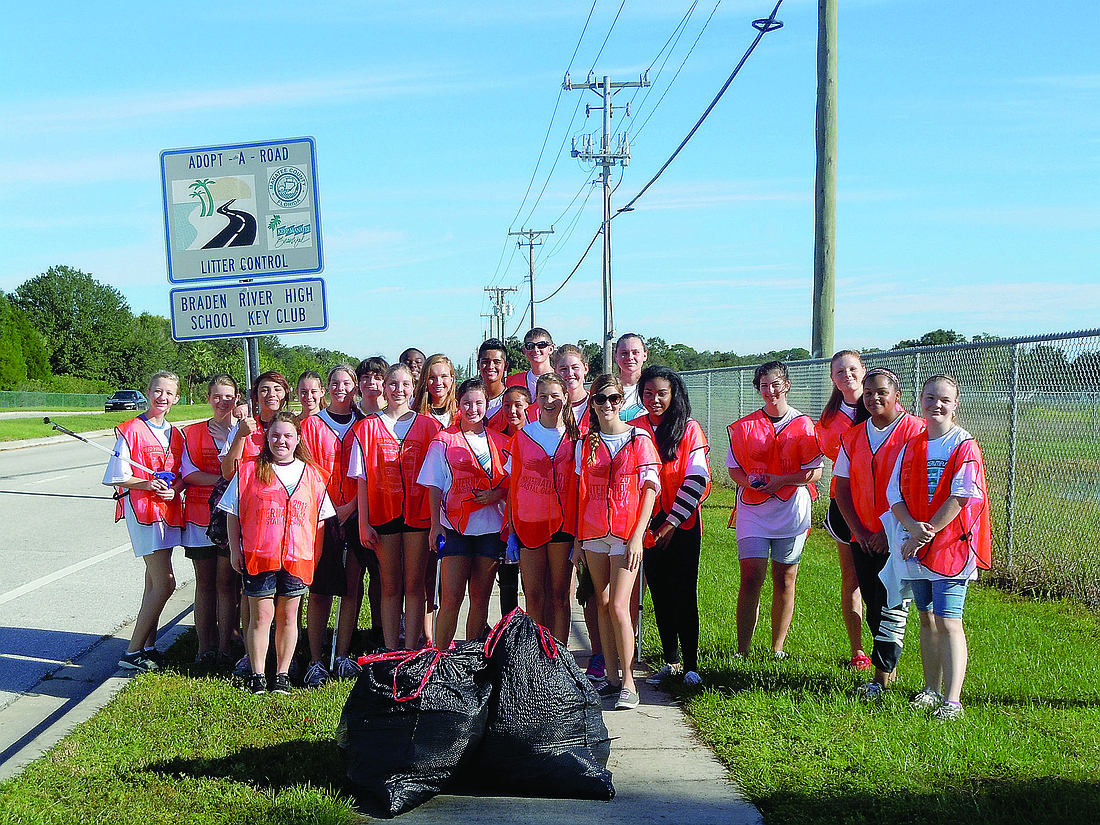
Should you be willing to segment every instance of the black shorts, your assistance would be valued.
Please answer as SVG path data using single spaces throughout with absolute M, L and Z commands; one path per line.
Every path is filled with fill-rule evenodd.
M 374 528 L 379 535 L 392 535 L 410 532 L 428 532 L 428 528 L 422 528 L 410 527 L 405 521 L 402 515 Z
M 826 531 L 837 541 L 844 544 L 850 544 L 852 539 L 850 530 L 839 507 L 834 499 L 830 499 L 830 505 L 823 526 Z
M 364 547 L 360 541 L 357 513 L 353 515 L 341 526 L 336 516 L 325 519 L 322 548 L 315 567 L 313 581 L 309 589 L 312 594 L 343 597 L 347 595 L 347 576 L 345 558 L 353 552 L 362 569 L 366 569 L 373 555 L 373 550 Z
M 215 544 L 195 547 L 185 546 L 184 551 L 185 557 L 194 561 L 201 561 L 216 558 L 219 554 L 219 549 Z

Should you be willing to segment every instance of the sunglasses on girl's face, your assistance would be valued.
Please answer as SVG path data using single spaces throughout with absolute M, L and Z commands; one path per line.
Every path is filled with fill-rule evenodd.
M 620 404 L 623 400 L 623 395 L 616 393 L 614 394 L 599 394 L 592 396 L 592 400 L 595 405 L 603 405 L 609 403 L 613 406 Z
M 542 350 L 550 347 L 553 345 L 548 341 L 539 341 L 535 342 L 525 342 L 522 348 L 526 351 L 534 351 L 536 348 Z

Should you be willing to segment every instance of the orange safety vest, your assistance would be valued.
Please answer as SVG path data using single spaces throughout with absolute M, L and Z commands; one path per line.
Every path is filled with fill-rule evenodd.
M 368 498 L 368 522 L 375 527 L 383 525 L 402 516 L 407 526 L 419 529 L 430 527 L 431 521 L 430 506 L 427 489 L 416 482 L 429 445 L 441 428 L 433 416 L 418 414 L 400 445 L 378 415 L 371 415 L 356 423 L 353 428 L 363 452 Z
M 200 421 L 185 426 L 182 431 L 188 456 L 191 462 L 199 471 L 221 476 L 221 462 L 219 456 L 219 450 L 210 432 L 207 421 Z M 213 491 L 213 485 L 197 485 L 187 484 L 183 508 L 183 518 L 186 523 L 202 527 L 208 527 L 210 519 L 210 498 Z
M 503 404 L 490 416 L 487 416 L 484 420 L 485 426 L 502 433 L 508 428 L 508 420 L 504 409 Z
M 870 424 L 870 418 L 860 426 L 851 428 L 842 437 L 842 443 L 850 463 L 849 480 L 852 499 L 857 515 L 865 528 L 876 534 L 884 529 L 879 517 L 890 508 L 886 498 L 887 486 L 898 456 L 906 443 L 923 432 L 927 426 L 925 420 L 904 412 L 890 434 L 873 455 L 871 451 L 867 428 Z
M 990 569 L 992 559 L 992 539 L 988 500 L 988 490 L 983 458 L 976 440 L 971 438 L 959 444 L 953 452 L 931 498 L 928 494 L 927 457 L 928 437 L 925 431 L 909 441 L 904 454 L 900 471 L 900 488 L 903 500 L 911 516 L 917 521 L 928 522 L 950 496 L 951 483 L 965 462 L 975 462 L 978 470 L 977 482 L 984 495 L 981 499 L 967 498 L 959 514 L 927 544 L 917 551 L 917 560 L 932 572 L 948 577 L 957 576 L 966 566 L 972 552 L 976 556 L 978 568 Z
M 185 448 L 183 436 L 178 428 L 169 425 L 169 446 L 167 450 L 153 433 L 145 419 L 139 416 L 116 426 L 116 433 L 124 438 L 133 460 L 154 471 L 166 471 L 180 474 L 182 452 Z M 116 522 L 124 518 L 124 507 L 121 495 L 125 493 L 129 500 L 139 523 L 147 526 L 159 522 L 178 528 L 183 528 L 183 506 L 179 495 L 174 496 L 172 500 L 165 501 L 150 491 L 142 490 L 128 490 L 119 486 L 115 517 Z M 153 477 L 144 470 L 131 465 L 131 474 L 135 479 L 149 480 Z
M 575 443 L 563 434 L 560 442 L 553 456 L 548 456 L 542 447 L 522 429 L 512 440 L 510 446 L 512 461 L 511 478 L 509 484 L 509 501 L 512 527 L 521 545 L 528 548 L 537 548 L 547 544 L 555 533 L 562 532 L 572 535 L 576 532 L 577 480 L 574 463 Z
M 638 525 L 642 495 L 639 485 L 640 468 L 647 466 L 660 467 L 661 461 L 652 440 L 646 431 L 635 428 L 633 435 L 613 458 L 602 438 L 598 440 L 594 463 L 589 463 L 593 453 L 590 438 L 586 437 L 581 443 L 581 465 L 578 480 L 578 501 L 577 538 L 582 541 L 612 536 L 628 542 Z
M 322 541 L 322 529 L 319 517 L 327 486 L 327 476 L 323 469 L 306 462 L 300 481 L 290 494 L 273 471 L 270 481 L 264 485 L 257 477 L 257 461 L 251 460 L 238 465 L 238 503 L 242 550 L 248 573 L 252 575 L 275 570 L 284 569 L 307 584 L 312 583 L 315 565 L 315 551 Z
M 485 427 L 491 460 L 491 470 L 487 473 L 478 460 L 463 432 L 457 424 L 438 433 L 435 438 L 445 446 L 445 458 L 452 476 L 450 488 L 444 494 L 443 509 L 447 519 L 458 532 L 465 534 L 471 515 L 485 506 L 473 500 L 473 496 L 483 490 L 496 489 L 508 483 L 508 477 L 504 467 L 508 454 L 508 439 L 496 431 Z
M 309 416 L 301 423 L 301 437 L 306 444 L 314 461 L 329 473 L 329 483 L 328 492 L 334 506 L 343 506 L 356 498 L 358 486 L 357 479 L 348 477 L 348 467 L 350 458 L 356 443 L 354 428 L 357 413 L 353 412 L 352 425 L 348 427 L 342 439 L 337 437 L 337 433 L 326 419 L 320 415 Z
M 695 419 L 689 419 L 682 439 L 678 447 L 676 460 L 661 464 L 660 476 L 661 486 L 659 497 L 660 511 L 666 515 L 670 514 L 678 492 L 686 479 L 690 455 L 700 448 L 709 454 L 709 446 L 701 427 Z M 650 434 L 655 444 L 656 440 L 655 427 L 650 421 L 647 413 L 631 421 L 631 425 L 640 427 Z M 698 519 L 698 507 L 690 517 L 679 525 L 678 529 L 691 529 Z M 710 488 L 709 471 L 706 488 L 700 500 L 700 504 L 709 496 Z
M 823 454 L 835 464 L 839 453 L 842 435 L 855 424 L 854 418 L 849 415 L 849 411 L 843 406 L 838 409 L 836 413 L 826 421 L 822 418 L 816 423 L 815 428 Z M 833 475 L 830 484 L 830 498 L 835 498 L 836 479 Z
M 812 421 L 805 413 L 795 417 L 777 434 L 771 419 L 760 409 L 740 419 L 727 427 L 731 451 L 741 469 L 748 474 L 786 475 L 801 471 L 805 465 L 822 454 Z M 773 496 L 787 502 L 795 495 L 800 485 L 787 485 L 774 494 L 765 494 L 749 487 L 739 488 L 739 501 L 747 505 L 762 504 Z M 817 499 L 816 485 L 807 485 L 812 501 Z

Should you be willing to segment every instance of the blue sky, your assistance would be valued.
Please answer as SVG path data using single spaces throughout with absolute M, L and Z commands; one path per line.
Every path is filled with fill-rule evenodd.
M 691 2 L 561 2 L 553 3 L 325 3 L 55 4 L 48 17 L 28 3 L 7 10 L 0 96 L 0 217 L 8 238 L 0 254 L 0 289 L 8 291 L 54 264 L 75 266 L 120 289 L 135 311 L 169 312 L 159 168 L 160 150 L 311 135 L 316 139 L 330 327 L 324 333 L 289 335 L 284 340 L 394 358 L 408 344 L 465 359 L 485 331 L 486 286 L 518 286 L 510 333 L 525 309 L 527 263 L 508 230 L 555 228 L 536 253 L 536 298 L 550 294 L 576 265 L 602 218 L 592 165 L 568 157 L 570 138 L 602 131 L 593 93 L 561 91 L 563 73 L 633 80 L 650 66 L 651 89 L 619 93 L 617 104 L 633 98 L 629 119 L 621 109 L 612 128 L 630 131 L 632 157 L 613 198 L 620 207 L 650 179 L 706 108 L 756 34 L 750 22 L 771 12 L 772 2 L 700 2 L 663 55 Z M 852 1 L 840 4 L 836 346 L 886 346 L 942 326 L 967 334 L 1025 335 L 1096 327 L 1100 311 L 1100 4 L 1074 0 L 1049 13 L 1030 5 Z M 615 327 L 708 349 L 748 352 L 809 345 L 812 277 L 817 3 L 785 0 L 778 15 L 785 27 L 767 35 L 701 129 L 633 211 L 613 221 Z M 535 311 L 559 342 L 599 338 L 602 326 L 599 241 L 566 287 Z

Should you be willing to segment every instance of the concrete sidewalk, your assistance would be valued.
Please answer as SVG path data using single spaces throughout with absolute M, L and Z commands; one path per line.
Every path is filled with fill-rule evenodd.
M 645 669 L 636 669 L 641 705 L 634 711 L 605 710 L 613 703 L 605 703 L 604 720 L 612 740 L 609 763 L 617 796 L 610 802 L 525 798 L 440 795 L 401 817 L 401 821 L 421 825 L 455 825 L 459 823 L 545 823 L 553 825 L 576 822 L 620 823 L 673 822 L 694 825 L 738 825 L 763 822 L 760 812 L 743 797 L 734 781 L 712 752 L 701 743 L 670 696 L 644 683 Z M 15 775 L 66 736 L 74 727 L 97 713 L 130 678 L 117 668 L 117 661 L 132 632 L 129 624 L 103 640 L 77 661 L 67 664 L 0 712 L 0 781 Z M 192 624 L 193 585 L 186 585 L 175 592 L 164 612 L 167 624 L 157 645 L 163 650 Z M 571 650 L 583 666 L 589 656 L 582 614 L 577 607 L 573 617 Z M 499 620 L 495 593 L 489 620 Z

